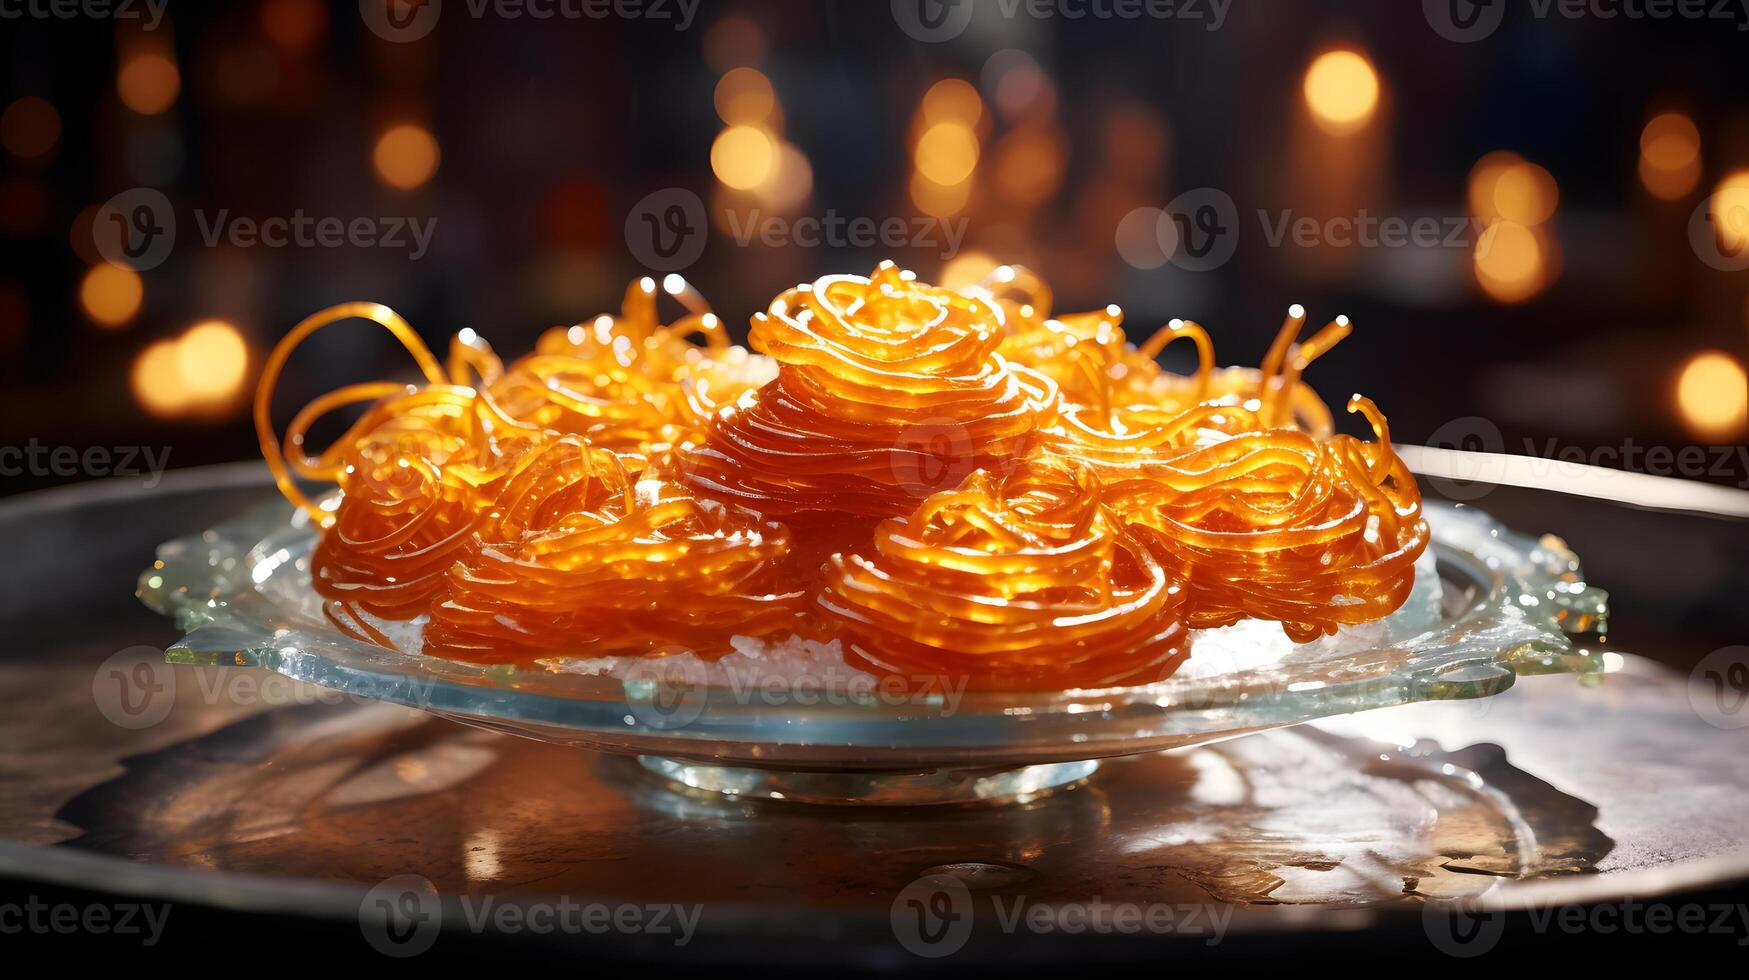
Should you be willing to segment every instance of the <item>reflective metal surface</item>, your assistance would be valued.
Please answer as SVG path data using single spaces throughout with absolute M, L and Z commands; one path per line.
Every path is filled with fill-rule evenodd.
M 337 697 L 258 669 L 163 665 L 143 643 L 168 643 L 172 632 L 127 596 L 131 549 L 233 508 L 254 490 L 209 488 L 0 514 L 0 528 L 40 556 L 31 589 L 65 595 L 62 619 L 9 618 L 13 649 L 0 664 L 0 872 L 251 909 L 351 918 L 368 888 L 395 875 L 422 875 L 444 896 L 609 896 L 618 901 L 701 903 L 703 930 L 727 934 L 891 932 L 886 920 L 898 895 L 923 876 L 948 875 L 976 893 L 1041 903 L 1180 902 L 1236 910 L 1233 930 L 1356 929 L 1389 909 L 1415 909 L 1426 896 L 1484 895 L 1505 904 L 1658 892 L 1749 872 L 1749 762 L 1741 733 L 1704 722 L 1687 677 L 1631 656 L 1593 685 L 1566 674 L 1528 678 L 1496 698 L 1393 708 L 1103 765 L 1081 788 L 1017 805 L 874 809 L 810 807 L 675 791 L 632 761 L 460 726 L 410 709 Z M 46 535 L 91 536 L 83 556 L 45 546 Z

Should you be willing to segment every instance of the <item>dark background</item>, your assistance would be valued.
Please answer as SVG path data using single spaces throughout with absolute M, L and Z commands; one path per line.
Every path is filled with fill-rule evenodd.
M 900 29 L 888 2 L 704 2 L 684 31 L 674 0 L 656 17 L 512 17 L 449 0 L 428 37 L 397 44 L 370 31 L 357 3 L 273 0 L 202 4 L 174 0 L 157 29 L 109 16 L 6 18 L 0 102 L 36 95 L 54 108 L 60 131 L 47 153 L 5 153 L 0 188 L 0 445 L 169 448 L 172 468 L 253 455 L 244 394 L 270 344 L 302 316 L 341 299 L 377 299 L 401 311 L 436 344 L 470 326 L 510 354 L 526 350 L 540 330 L 610 311 L 639 267 L 625 240 L 626 217 L 645 194 L 671 187 L 696 192 L 715 212 L 736 201 L 712 179 L 713 90 L 726 69 L 750 63 L 769 78 L 781 108 L 781 136 L 807 156 L 812 191 L 787 213 L 901 218 L 919 214 L 907 191 L 920 100 L 931 84 L 953 76 L 983 86 L 982 152 L 965 218 L 967 252 L 1034 266 L 1054 284 L 1064 311 L 1120 303 L 1134 332 L 1179 315 L 1209 324 L 1223 362 L 1256 363 L 1288 302 L 1305 302 L 1316 324 L 1345 311 L 1360 331 L 1311 373 L 1333 400 L 1358 389 L 1382 403 L 1401 441 L 1429 441 L 1450 420 L 1481 415 L 1499 426 L 1508 452 L 1741 441 L 1741 430 L 1696 436 L 1675 409 L 1674 373 L 1697 350 L 1720 349 L 1741 361 L 1749 334 L 1749 277 L 1700 262 L 1687 234 L 1689 216 L 1726 173 L 1749 164 L 1749 13 L 1734 21 L 1561 15 L 1511 3 L 1494 34 L 1469 44 L 1442 38 L 1418 2 L 1233 3 L 1218 31 L 1207 0 L 1189 18 L 1032 16 L 999 0 L 976 0 L 969 29 L 947 43 L 919 43 Z M 1476 285 L 1469 248 L 1269 247 L 1255 212 L 1469 219 L 1466 185 L 1478 159 L 1504 149 L 1545 168 L 1558 186 L 1558 209 L 1541 230 L 1558 273 L 1525 302 L 1503 303 Z M 944 266 L 940 248 L 775 248 L 737 244 L 719 218 L 700 259 L 684 270 L 736 331 L 782 287 L 829 272 L 864 271 L 888 254 L 932 280 Z M 91 245 L 95 207 L 139 186 L 164 191 L 179 229 L 168 258 L 140 274 L 144 301 L 119 328 L 99 329 L 80 302 L 80 281 L 102 256 Z M 1113 246 L 1118 218 L 1200 186 L 1217 188 L 1237 202 L 1241 232 L 1233 259 L 1212 272 L 1132 268 Z M 248 370 L 222 404 L 152 415 L 130 387 L 130 369 L 146 347 L 214 317 L 234 325 L 249 345 Z M 437 220 L 428 255 L 386 247 L 207 246 L 197 224 L 228 216 Z M 1331 138 L 1311 123 L 1300 83 L 1312 59 L 1335 44 L 1356 48 L 1376 66 L 1382 98 L 1361 133 Z M 324 388 L 409 367 L 388 339 L 362 327 L 331 331 L 295 363 L 279 408 Z M 1700 173 L 1691 191 L 1665 202 L 1639 180 L 1641 127 L 1666 108 L 1684 112 L 1700 133 Z M 393 189 L 372 171 L 372 146 L 383 130 L 406 121 L 426 127 L 441 148 L 436 174 L 412 190 Z M 164 52 L 177 66 L 180 90 L 164 110 L 147 115 L 124 104 L 117 75 L 140 52 Z M 991 56 L 1009 48 L 1039 66 L 1046 94 L 1012 113 L 996 106 Z M 1001 139 L 1021 129 L 1057 147 L 1044 161 L 1015 147 L 1018 173 L 1061 170 L 1023 205 L 1001 191 Z M 105 473 L 56 472 L 8 472 L 0 486 L 11 492 Z M 1742 461 L 1699 478 L 1749 483 Z

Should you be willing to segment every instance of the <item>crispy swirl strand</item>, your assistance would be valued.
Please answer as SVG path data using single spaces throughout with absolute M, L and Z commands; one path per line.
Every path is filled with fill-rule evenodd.
M 978 470 L 959 489 L 929 496 L 909 517 L 885 520 L 876 530 L 871 555 L 834 556 L 819 606 L 852 636 L 848 656 L 862 666 L 887 674 L 963 676 L 976 689 L 1018 690 L 1105 686 L 1166 677 L 1180 661 L 1186 634 L 1181 607 L 1183 596 L 1146 545 L 1098 502 L 1098 479 L 1083 467 L 1047 458 L 1024 464 L 1004 480 Z

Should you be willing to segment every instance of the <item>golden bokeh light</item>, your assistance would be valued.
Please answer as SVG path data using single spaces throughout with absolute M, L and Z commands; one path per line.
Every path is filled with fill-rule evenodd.
M 920 173 L 914 173 L 910 181 L 910 191 L 913 202 L 924 214 L 935 217 L 949 217 L 964 209 L 969 201 L 973 182 L 965 181 L 946 186 L 937 183 Z
M 1730 255 L 1736 255 L 1749 248 L 1749 169 L 1732 171 L 1721 179 L 1710 199 L 1709 214 L 1721 249 Z
M 1665 112 L 1650 119 L 1641 133 L 1641 151 L 1648 162 L 1659 170 L 1674 170 L 1685 167 L 1697 160 L 1700 148 L 1700 135 L 1692 120 L 1679 112 Z
M 959 78 L 947 78 L 936 83 L 925 93 L 921 105 L 921 117 L 926 124 L 955 123 L 970 127 L 978 123 L 983 113 L 983 104 L 977 90 L 971 83 Z
M 0 142 L 11 155 L 20 159 L 28 160 L 46 155 L 59 143 L 62 127 L 60 116 L 52 104 L 37 96 L 26 96 L 11 102 L 0 116 Z
M 1540 225 L 1552 217 L 1558 205 L 1559 189 L 1552 175 L 1544 168 L 1508 151 L 1497 151 L 1486 155 L 1472 168 L 1468 183 L 1468 197 L 1472 214 L 1486 222 L 1505 221 L 1529 227 Z
M 918 140 L 914 155 L 916 167 L 921 175 L 934 183 L 945 187 L 957 185 L 968 180 L 977 166 L 980 150 L 978 138 L 970 126 L 963 123 L 946 121 L 932 124 Z
M 1033 206 L 1043 203 L 1057 193 L 1065 178 L 1068 150 L 1068 139 L 1053 126 L 1034 123 L 1020 126 L 1004 135 L 995 148 L 994 180 L 996 185 L 1006 197 L 1024 205 Z
M 1321 54 L 1308 66 L 1303 85 L 1304 97 L 1314 119 L 1322 129 L 1334 135 L 1347 135 L 1363 129 L 1375 114 L 1380 96 L 1380 82 L 1374 66 L 1363 54 L 1351 49 L 1336 49 Z
M 1685 362 L 1677 377 L 1675 394 L 1677 407 L 1686 425 L 1700 437 L 1717 440 L 1733 438 L 1749 425 L 1749 377 L 1741 364 L 1727 353 L 1711 350 L 1698 353 Z
M 813 175 L 811 164 L 803 151 L 795 145 L 786 141 L 779 146 L 776 165 L 768 177 L 754 188 L 753 192 L 761 202 L 778 211 L 791 211 L 801 206 L 812 195 Z
M 1491 223 L 1478 239 L 1474 254 L 1474 268 L 1478 284 L 1491 298 L 1503 303 L 1517 303 L 1529 299 L 1543 290 L 1548 280 L 1548 262 L 1544 243 L 1535 230 L 1515 222 L 1500 220 Z
M 177 341 L 165 340 L 150 344 L 137 357 L 131 370 L 131 387 L 137 402 L 150 413 L 161 416 L 171 416 L 182 413 L 190 404 L 190 399 L 181 384 Z
M 379 136 L 373 151 L 373 166 L 379 178 L 388 185 L 399 190 L 410 190 L 418 188 L 430 180 L 438 168 L 441 156 L 438 143 L 430 131 L 417 124 L 405 123 L 390 127 Z
M 313 44 L 327 30 L 327 12 L 320 0 L 265 0 L 259 12 L 262 29 L 269 39 L 282 47 L 293 50 L 301 50 Z
M 116 82 L 118 95 L 129 108 L 142 115 L 155 115 L 163 112 L 173 105 L 180 91 L 180 76 L 176 64 L 168 55 L 155 51 L 146 51 L 127 57 L 119 69 Z
M 750 67 L 740 67 L 732 70 L 721 77 L 714 91 L 714 104 L 719 117 L 728 125 L 765 123 L 777 108 L 775 92 L 768 78 L 758 70 Z
M 742 124 L 728 126 L 714 139 L 710 152 L 711 167 L 718 180 L 726 186 L 736 190 L 750 190 L 770 179 L 778 164 L 779 148 L 771 135 L 760 127 Z
M 1700 135 L 1693 121 L 1680 112 L 1665 112 L 1653 117 L 1642 130 L 1640 145 L 1639 175 L 1648 192 L 1662 200 L 1677 200 L 1691 193 L 1701 178 Z
M 83 278 L 79 293 L 81 306 L 89 319 L 99 326 L 112 329 L 125 325 L 136 315 L 143 302 L 143 284 L 139 275 L 126 267 L 105 262 L 92 267 Z
M 240 390 L 247 371 L 248 361 L 248 347 L 236 327 L 223 321 L 209 320 L 192 326 L 176 344 L 175 359 L 177 375 L 182 388 L 191 401 L 210 403 L 226 400 Z
M 1001 264 L 993 256 L 981 251 L 972 250 L 960 253 L 946 263 L 937 281 L 941 285 L 948 288 L 960 289 L 979 284 Z

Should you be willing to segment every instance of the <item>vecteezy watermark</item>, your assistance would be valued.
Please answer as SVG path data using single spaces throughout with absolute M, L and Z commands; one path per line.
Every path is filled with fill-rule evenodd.
M 1502 432 L 1492 420 L 1478 416 L 1467 416 L 1444 423 L 1424 443 L 1431 448 L 1458 450 L 1470 455 L 1455 460 L 1453 472 L 1425 478 L 1446 498 L 1459 501 L 1474 501 L 1492 492 L 1509 465 L 1517 472 L 1527 472 L 1534 476 L 1576 481 L 1597 475 L 1597 470 L 1622 470 L 1650 475 L 1733 483 L 1740 488 L 1749 489 L 1749 445 L 1643 445 L 1629 437 L 1616 444 L 1585 447 L 1562 444 L 1558 439 L 1525 437 L 1517 449 L 1509 455 Z
M 624 226 L 625 239 L 632 256 L 649 269 L 662 272 L 678 271 L 696 263 L 702 254 L 709 234 L 708 220 L 704 204 L 697 194 L 683 188 L 671 187 L 652 192 L 638 201 L 628 213 Z
M 364 704 L 384 699 L 419 706 L 428 705 L 435 681 L 410 680 L 391 689 L 366 681 L 344 692 L 309 684 L 277 673 L 242 670 L 235 667 L 177 666 L 166 662 L 163 649 L 135 645 L 111 655 L 93 673 L 91 685 L 93 701 L 101 715 L 116 726 L 136 731 L 163 723 L 180 700 L 205 706 L 266 707 L 321 704 Z
M 1701 660 L 1691 673 L 1688 694 L 1692 709 L 1707 723 L 1721 729 L 1738 730 L 1749 727 L 1749 646 L 1733 646 L 1718 649 Z
M 128 446 L 105 446 L 77 447 L 65 445 L 47 446 L 33 437 L 23 445 L 0 445 L 0 477 L 74 478 L 78 477 L 95 478 L 111 477 L 138 478 L 146 490 L 156 487 L 162 479 L 169 462 L 172 447 Z
M 958 255 L 969 227 L 969 218 L 847 216 L 829 208 L 823 214 L 793 216 L 768 213 L 759 208 L 741 209 L 730 207 L 722 210 L 723 224 L 736 247 L 748 247 L 755 244 L 773 248 L 838 248 L 895 250 L 913 248 L 931 249 L 943 260 Z M 677 272 L 699 261 L 710 235 L 710 222 L 704 202 L 695 192 L 672 186 L 643 196 L 628 212 L 623 227 L 628 250 L 644 267 L 661 272 Z
M 21 901 L 0 902 L 0 935 L 103 935 L 137 937 L 142 947 L 155 946 L 162 937 L 171 909 L 169 904 L 135 903 L 48 903 L 33 894 Z
M 1734 272 L 1749 269 L 1749 195 L 1738 190 L 1721 195 L 1713 195 L 1699 203 L 1691 214 L 1688 229 L 1691 247 L 1703 262 L 1719 271 Z
M 340 247 L 375 248 L 404 251 L 416 262 L 428 252 L 438 219 L 402 216 L 356 217 L 312 216 L 299 209 L 290 215 L 262 218 L 234 217 L 228 208 L 211 212 L 199 208 L 192 211 L 202 244 L 210 248 L 225 244 L 240 248 L 336 248 Z M 116 195 L 99 208 L 93 220 L 92 233 L 97 250 L 107 261 L 142 272 L 167 261 L 177 240 L 178 218 L 168 197 L 154 188 L 135 188 Z
M 1494 34 L 1502 24 L 1509 6 L 1539 20 L 1559 19 L 1574 20 L 1586 19 L 1639 21 L 1710 20 L 1734 23 L 1738 31 L 1749 31 L 1749 0 L 1422 0 L 1423 13 L 1428 23 L 1436 33 L 1450 41 L 1461 43 L 1480 41 Z
M 944 716 L 956 715 L 963 701 L 969 677 L 948 675 L 877 675 L 825 666 L 784 670 L 730 660 L 715 674 L 698 658 L 679 651 L 672 655 L 653 657 L 633 665 L 621 678 L 628 711 L 627 721 L 660 731 L 679 730 L 695 723 L 711 704 L 787 708 L 894 706 Z
M 476 21 L 490 17 L 507 20 L 640 20 L 669 23 L 676 32 L 688 30 L 695 21 L 701 0 L 462 0 L 466 15 Z M 378 36 L 393 42 L 412 42 L 429 35 L 441 17 L 443 0 L 360 0 L 362 21 Z M 455 9 L 455 0 L 451 0 L 451 10 Z
M 574 901 L 568 897 L 537 900 L 462 895 L 447 904 L 430 880 L 415 873 L 388 878 L 370 889 L 359 905 L 358 918 L 362 935 L 371 948 L 389 957 L 407 958 L 429 951 L 437 942 L 445 925 L 475 934 L 645 935 L 669 939 L 678 948 L 691 942 L 702 918 L 703 906 L 666 903 L 635 904 Z
M 972 20 L 975 2 L 981 3 L 1004 19 L 1010 21 L 1023 17 L 1036 20 L 1148 20 L 1199 23 L 1205 31 L 1217 31 L 1224 25 L 1233 0 L 890 0 L 894 21 L 906 35 L 917 41 L 932 43 L 949 41 L 962 35 Z
M 1427 901 L 1423 909 L 1424 932 L 1437 950 L 1457 958 L 1474 958 L 1492 951 L 1510 929 L 1525 929 L 1536 935 L 1714 935 L 1734 938 L 1736 947 L 1749 946 L 1749 904 L 1645 901 L 1633 899 L 1592 904 L 1538 905 L 1513 913 L 1467 899 Z
M 986 921 L 1004 934 L 1141 934 L 1198 936 L 1212 947 L 1223 940 L 1233 912 L 1232 906 L 1209 903 L 1144 903 L 1108 901 L 1097 896 L 1086 902 L 1031 902 L 1024 896 L 1007 897 L 987 895 L 991 915 Z M 896 941 L 909 952 L 923 958 L 942 958 L 961 951 L 970 939 L 979 919 L 979 903 L 963 881 L 950 874 L 928 874 L 908 884 L 895 898 L 890 909 L 890 922 Z
M 407 251 L 409 260 L 417 261 L 427 254 L 438 219 L 397 216 L 340 218 L 310 216 L 299 208 L 290 216 L 278 216 L 259 219 L 231 216 L 228 208 L 211 213 L 196 208 L 194 214 L 203 245 L 216 248 L 222 242 L 239 248 L 268 247 L 327 248 L 350 247 Z
M 830 208 L 823 214 L 794 217 L 766 214 L 758 209 L 748 210 L 743 214 L 729 208 L 724 214 L 732 239 L 744 248 L 755 240 L 768 247 L 881 249 L 888 251 L 907 248 L 932 248 L 941 259 L 950 259 L 958 253 L 970 223 L 966 216 L 954 219 L 919 216 L 874 218 L 866 216 L 845 216 Z
M 169 0 L 0 0 L 0 20 L 49 19 L 69 20 L 76 19 L 109 20 L 138 23 L 145 31 L 155 30 L 162 22 Z
M 1132 267 L 1153 269 L 1168 262 L 1186 271 L 1201 272 L 1220 268 L 1236 254 L 1240 237 L 1241 213 L 1230 195 L 1216 188 L 1205 187 L 1184 192 L 1163 208 L 1143 207 L 1132 210 L 1120 222 L 1115 235 L 1119 253 Z M 1299 214 L 1291 209 L 1257 209 L 1256 214 L 1264 245 L 1270 248 L 1461 249 L 1485 253 L 1491 241 L 1488 221 L 1467 216 L 1421 216 L 1380 215 L 1363 208 L 1351 215 L 1317 216 Z

